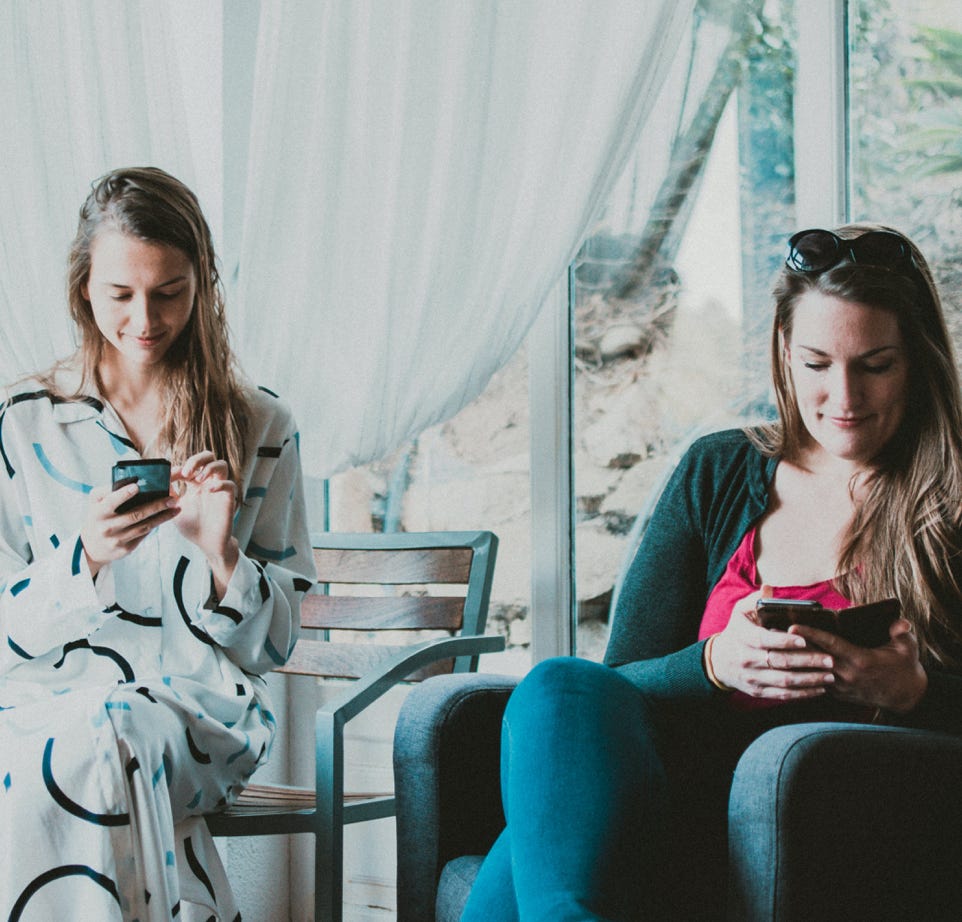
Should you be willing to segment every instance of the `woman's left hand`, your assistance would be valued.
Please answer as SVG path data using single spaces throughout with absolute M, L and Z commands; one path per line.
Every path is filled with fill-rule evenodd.
M 928 680 L 919 658 L 919 647 L 912 625 L 906 619 L 899 619 L 891 626 L 889 642 L 879 647 L 867 648 L 852 644 L 834 634 L 803 625 L 794 625 L 790 631 L 804 637 L 808 643 L 826 652 L 833 658 L 835 681 L 829 691 L 832 696 L 846 702 L 902 713 L 910 712 L 919 702 L 927 689 Z
M 222 598 L 239 556 L 238 544 L 232 533 L 232 524 L 237 503 L 235 483 L 228 478 L 227 463 L 218 459 L 209 450 L 192 455 L 180 468 L 172 472 L 171 479 L 174 493 L 178 496 L 179 514 L 174 521 L 182 534 L 203 551 L 211 567 L 218 596 Z

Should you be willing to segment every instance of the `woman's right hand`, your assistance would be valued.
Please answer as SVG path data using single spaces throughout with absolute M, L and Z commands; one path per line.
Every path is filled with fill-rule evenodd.
M 103 565 L 121 558 L 132 552 L 153 529 L 176 516 L 178 512 L 176 498 L 170 497 L 155 500 L 124 513 L 117 513 L 118 507 L 138 493 L 137 484 L 130 484 L 122 488 L 112 491 L 109 487 L 99 487 L 92 490 L 85 520 L 80 536 L 91 575 L 95 577 Z
M 755 621 L 755 604 L 760 597 L 772 595 L 770 587 L 764 585 L 760 591 L 747 596 L 734 605 L 729 624 L 715 638 L 711 646 L 711 666 L 719 681 L 752 697 L 783 701 L 816 697 L 825 693 L 834 681 L 832 657 L 806 643 L 804 639 L 796 634 L 763 628 Z

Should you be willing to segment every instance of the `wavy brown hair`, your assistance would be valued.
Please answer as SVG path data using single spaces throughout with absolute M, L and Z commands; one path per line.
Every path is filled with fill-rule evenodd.
M 244 434 L 249 418 L 249 405 L 241 385 L 229 339 L 223 293 L 210 232 L 195 194 L 178 180 L 158 168 L 144 167 L 114 170 L 97 180 L 80 210 L 78 228 L 69 253 L 67 289 L 70 314 L 79 332 L 79 346 L 75 358 L 83 376 L 77 393 L 60 395 L 74 398 L 93 387 L 100 391 L 99 369 L 106 343 L 95 321 L 90 303 L 82 294 L 91 270 L 91 247 L 97 234 L 108 227 L 145 241 L 176 247 L 190 258 L 198 285 L 189 321 L 164 357 L 163 389 L 166 412 L 160 435 L 160 450 L 168 452 L 172 461 L 179 464 L 198 451 L 209 450 L 227 462 L 232 480 L 239 477 L 244 465 Z M 56 368 L 40 378 L 48 388 L 57 393 Z
M 916 245 L 905 237 L 911 252 L 911 265 L 890 268 L 843 262 L 819 273 L 805 273 L 783 268 L 774 286 L 775 314 L 771 344 L 772 375 L 780 421 L 753 431 L 752 439 L 766 453 L 798 462 L 806 436 L 784 347 L 791 341 L 795 308 L 801 296 L 810 291 L 892 312 L 896 316 L 908 359 L 909 378 L 906 408 L 900 428 L 873 461 L 873 470 L 841 549 L 836 582 L 841 593 L 856 603 L 898 596 L 905 614 L 916 628 L 923 658 L 951 665 L 962 665 L 962 397 L 957 366 L 939 295 L 926 261 Z M 871 231 L 899 232 L 881 225 L 851 224 L 834 231 L 840 238 L 853 239 Z

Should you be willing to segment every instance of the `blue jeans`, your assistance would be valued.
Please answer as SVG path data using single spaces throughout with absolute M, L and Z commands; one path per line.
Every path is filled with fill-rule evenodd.
M 521 682 L 509 701 L 502 730 L 502 796 L 508 825 L 485 860 L 470 896 L 461 922 L 571 922 L 691 918 L 674 904 L 680 887 L 713 917 L 724 904 L 725 813 L 732 770 L 745 741 L 734 741 L 709 705 L 654 701 L 612 669 L 586 660 L 562 658 L 541 663 Z

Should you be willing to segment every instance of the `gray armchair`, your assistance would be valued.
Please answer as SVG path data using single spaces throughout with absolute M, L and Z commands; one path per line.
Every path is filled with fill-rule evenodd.
M 729 898 L 718 918 L 788 922 L 962 919 L 962 740 L 950 735 L 881 726 L 813 723 L 777 728 L 763 735 L 746 751 L 736 771 L 729 807 Z M 503 826 L 499 781 L 500 721 L 515 678 L 475 674 L 432 678 L 410 692 L 397 725 L 395 741 L 399 922 L 456 922 L 483 857 Z

